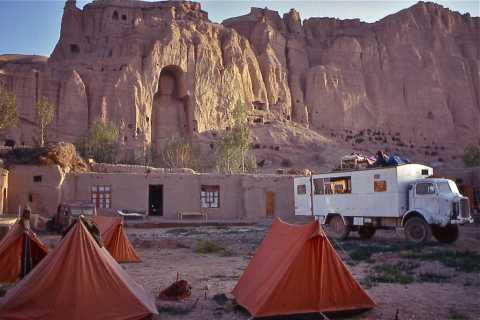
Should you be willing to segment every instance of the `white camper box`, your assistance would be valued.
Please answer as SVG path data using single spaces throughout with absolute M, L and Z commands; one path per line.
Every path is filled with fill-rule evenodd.
M 433 232 L 436 237 L 440 232 L 447 233 L 444 228 L 457 228 L 448 225 L 470 221 L 468 206 L 468 199 L 466 206 L 464 197 L 460 195 L 453 181 L 445 179 L 425 179 L 433 175 L 433 168 L 418 164 L 407 164 L 393 167 L 383 167 L 352 171 L 341 171 L 322 174 L 316 174 L 309 177 L 297 177 L 294 181 L 295 203 L 295 215 L 313 215 L 322 223 L 334 228 L 338 226 L 337 234 L 338 238 L 345 238 L 349 231 L 358 231 L 363 238 L 368 238 L 372 236 L 377 228 L 386 228 L 405 227 L 406 220 L 412 217 L 422 218 L 425 222 L 423 227 L 425 233 L 420 242 L 428 240 L 430 228 L 426 229 L 425 225 L 435 225 Z M 420 189 L 429 186 L 434 189 L 446 184 L 451 187 L 452 192 L 447 195 L 436 192 L 422 195 Z M 454 216 L 455 202 L 464 211 L 461 217 Z M 448 201 L 448 206 L 439 211 L 438 207 L 440 197 L 443 202 Z

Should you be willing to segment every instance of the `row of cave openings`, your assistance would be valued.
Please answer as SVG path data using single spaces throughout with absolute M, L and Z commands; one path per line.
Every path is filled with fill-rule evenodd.
M 120 14 L 119 13 L 116 9 L 112 14 L 111 19 L 114 21 L 122 21 L 127 22 L 128 18 L 127 14 L 124 13 Z M 70 53 L 74 54 L 75 55 L 80 53 L 80 48 L 78 44 L 70 44 Z
M 121 18 L 120 15 L 120 14 L 115 10 L 112 15 L 112 20 L 116 21 L 120 20 L 120 17 L 122 21 L 127 21 L 127 14 L 121 14 Z

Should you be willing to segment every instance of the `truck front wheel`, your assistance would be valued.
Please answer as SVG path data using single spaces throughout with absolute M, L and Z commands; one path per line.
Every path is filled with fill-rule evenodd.
M 413 217 L 406 221 L 404 230 L 407 242 L 408 241 L 416 244 L 420 244 L 428 242 L 430 240 L 432 232 L 430 227 L 425 220 L 419 217 Z
M 373 237 L 375 233 L 376 229 L 374 227 L 370 226 L 361 226 L 363 227 L 359 227 L 358 232 L 360 239 L 367 240 Z
M 334 215 L 336 216 L 331 217 L 327 225 L 327 230 L 331 237 L 337 240 L 344 240 L 348 237 L 350 230 L 349 226 L 345 225 L 344 221 L 340 215 Z
M 437 240 L 439 242 L 445 244 L 450 244 L 454 242 L 458 239 L 459 234 L 459 230 L 458 225 L 452 225 L 450 224 L 444 227 L 436 226 L 432 226 L 432 231 L 434 236 Z

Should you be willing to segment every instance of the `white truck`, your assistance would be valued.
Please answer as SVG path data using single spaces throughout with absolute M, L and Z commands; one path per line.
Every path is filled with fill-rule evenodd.
M 407 240 L 416 243 L 422 243 L 428 241 L 432 234 L 440 243 L 453 243 L 458 237 L 458 225 L 473 221 L 470 211 L 468 198 L 461 195 L 456 185 L 452 180 L 441 178 L 433 178 L 433 168 L 418 164 L 406 164 L 393 167 L 383 167 L 360 170 L 331 172 L 323 174 L 316 174 L 306 177 L 295 177 L 294 181 L 295 203 L 295 215 L 312 215 L 324 225 L 331 236 L 336 239 L 346 239 L 351 231 L 357 231 L 361 239 L 367 239 L 372 237 L 377 229 L 386 229 L 403 228 Z

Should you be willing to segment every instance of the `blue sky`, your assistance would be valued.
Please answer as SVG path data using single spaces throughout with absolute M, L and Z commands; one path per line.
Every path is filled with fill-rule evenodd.
M 0 0 L 0 54 L 13 53 L 49 55 L 52 51 L 59 37 L 60 25 L 64 1 L 50 0 Z M 316 17 L 359 18 L 364 21 L 373 22 L 412 5 L 417 1 L 378 0 L 374 1 L 361 0 L 353 1 L 326 1 L 316 0 L 304 1 L 300 0 L 294 1 L 281 0 L 273 1 L 262 1 L 209 0 L 201 2 L 203 10 L 208 11 L 211 21 L 220 22 L 227 18 L 247 14 L 252 6 L 277 10 L 281 15 L 295 7 L 300 13 L 302 18 Z M 478 0 L 452 0 L 436 2 L 453 10 L 463 13 L 468 12 L 473 16 L 478 16 L 480 11 L 480 5 Z M 77 6 L 82 7 L 90 1 L 83 1 L 77 0 Z

